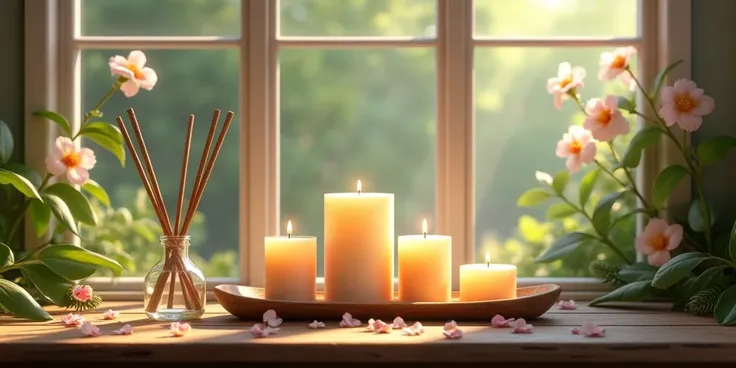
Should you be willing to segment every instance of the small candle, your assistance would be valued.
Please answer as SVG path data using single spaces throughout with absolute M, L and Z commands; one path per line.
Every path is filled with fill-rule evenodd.
M 317 242 L 315 236 L 292 236 L 292 224 L 290 220 L 287 225 L 287 236 L 273 236 L 265 238 L 265 298 L 271 300 L 304 301 L 314 301 L 316 291 L 316 270 Z
M 449 302 L 451 298 L 451 276 L 452 272 L 451 263 L 452 250 L 450 236 L 434 235 L 427 235 L 428 229 L 426 218 L 422 225 L 422 235 L 408 235 L 398 237 L 398 288 L 399 300 L 406 302 Z
M 490 254 L 486 253 L 486 263 L 461 265 L 459 274 L 460 280 L 460 301 L 483 301 L 488 300 L 511 299 L 516 298 L 516 287 L 517 267 L 513 265 L 503 264 L 490 264 Z
M 394 240 L 394 194 L 362 192 L 361 182 L 358 180 L 356 193 L 330 193 L 324 195 L 324 292 L 325 300 L 331 302 L 346 302 L 369 303 L 390 302 L 393 297 Z

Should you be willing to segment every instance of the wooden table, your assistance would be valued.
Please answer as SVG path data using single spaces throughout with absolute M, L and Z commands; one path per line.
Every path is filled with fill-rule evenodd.
M 466 335 L 460 340 L 443 339 L 441 323 L 427 323 L 425 335 L 413 337 L 404 336 L 398 331 L 381 335 L 364 332 L 360 329 L 336 329 L 340 315 L 323 330 L 306 329 L 306 323 L 285 322 L 279 335 L 255 339 L 247 332 L 253 322 L 240 321 L 229 315 L 218 305 L 210 305 L 203 319 L 191 322 L 192 332 L 181 338 L 169 337 L 168 324 L 147 320 L 141 309 L 141 302 L 109 302 L 104 306 L 122 312 L 117 321 L 102 321 L 102 310 L 84 313 L 86 318 L 100 327 L 104 335 L 93 338 L 83 337 L 78 329 L 63 327 L 58 319 L 67 311 L 50 308 L 55 321 L 36 323 L 0 316 L 0 366 L 7 367 L 10 362 L 52 361 L 117 362 L 166 362 L 170 363 L 245 362 L 404 362 L 450 363 L 495 362 L 658 362 L 663 363 L 736 362 L 736 327 L 722 327 L 715 325 L 712 318 L 670 312 L 664 304 L 641 304 L 618 308 L 593 308 L 583 304 L 573 311 L 551 310 L 541 318 L 530 322 L 536 326 L 532 334 L 511 334 L 509 329 L 491 328 L 488 322 L 460 325 Z M 588 338 L 570 333 L 569 328 L 581 325 L 586 320 L 606 327 L 607 333 L 604 338 Z M 133 325 L 136 332 L 130 336 L 111 335 L 112 331 L 126 323 Z

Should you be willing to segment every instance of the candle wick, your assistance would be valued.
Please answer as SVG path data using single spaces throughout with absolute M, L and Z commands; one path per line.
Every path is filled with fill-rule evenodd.
M 290 239 L 291 237 L 291 233 L 289 233 L 291 232 L 287 233 L 287 238 Z
M 487 268 L 490 268 L 490 261 L 488 261 L 487 264 Z
M 424 239 L 425 238 L 427 237 L 427 232 L 423 232 Z
M 358 190 L 357 193 L 359 196 L 361 194 L 361 190 Z

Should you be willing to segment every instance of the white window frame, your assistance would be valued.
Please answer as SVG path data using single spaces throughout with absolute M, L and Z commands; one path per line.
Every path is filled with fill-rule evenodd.
M 640 74 L 645 83 L 651 83 L 658 70 L 674 59 L 683 59 L 684 65 L 671 74 L 670 80 L 690 77 L 690 50 L 691 0 L 639 0 L 639 35 L 633 38 L 587 37 L 502 38 L 474 36 L 473 0 L 437 0 L 437 35 L 431 39 L 404 37 L 278 37 L 278 0 L 242 0 L 241 15 L 243 20 L 240 37 L 98 37 L 82 36 L 75 18 L 81 0 L 27 0 L 25 8 L 25 155 L 27 164 L 42 171 L 46 152 L 38 147 L 49 147 L 58 132 L 54 124 L 41 122 L 31 112 L 40 109 L 54 109 L 69 117 L 76 125 L 80 120 L 79 51 L 89 47 L 158 49 L 235 48 L 241 51 L 240 140 L 241 151 L 240 192 L 240 279 L 209 279 L 208 286 L 229 282 L 258 286 L 263 285 L 263 237 L 279 233 L 279 122 L 277 53 L 280 48 L 313 47 L 357 48 L 362 47 L 435 47 L 437 51 L 437 90 L 436 225 L 439 232 L 453 237 L 453 286 L 457 289 L 459 264 L 472 262 L 475 245 L 474 150 L 473 56 L 475 47 L 527 46 L 594 47 L 636 46 L 641 56 Z M 566 297 L 585 299 L 598 295 L 608 288 L 592 278 L 519 278 L 519 286 L 551 282 L 562 285 Z M 663 141 L 659 151 L 646 155 L 637 176 L 640 185 L 649 188 L 658 169 L 680 160 L 672 144 Z M 141 295 L 141 278 L 122 278 L 113 284 L 107 279 L 89 280 L 97 290 L 105 290 L 107 298 L 127 299 Z M 682 185 L 673 196 L 672 204 L 690 201 L 689 185 Z M 31 226 L 26 226 L 26 239 L 35 239 Z M 36 244 L 29 240 L 26 247 L 33 248 Z

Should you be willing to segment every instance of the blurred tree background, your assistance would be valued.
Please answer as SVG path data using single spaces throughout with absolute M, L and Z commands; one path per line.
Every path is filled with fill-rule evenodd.
M 280 197 L 282 222 L 293 220 L 296 233 L 315 235 L 322 246 L 323 193 L 354 190 L 357 179 L 362 179 L 366 191 L 396 193 L 396 235 L 418 233 L 422 217 L 434 222 L 436 71 L 434 48 L 280 49 Z M 568 61 L 589 70 L 582 98 L 603 97 L 605 93 L 622 93 L 619 83 L 603 84 L 597 80 L 598 58 L 603 48 L 482 48 L 475 50 L 476 160 L 476 244 L 478 259 L 490 252 L 494 261 L 518 264 L 521 276 L 587 276 L 589 260 L 610 255 L 599 246 L 591 246 L 568 259 L 550 264 L 534 264 L 534 259 L 559 232 L 579 226 L 575 218 L 547 222 L 543 209 L 530 211 L 516 207 L 517 196 L 537 184 L 533 174 L 539 170 L 553 173 L 564 168 L 564 161 L 554 156 L 555 145 L 570 124 L 581 123 L 583 116 L 573 102 L 566 103 L 561 113 L 555 110 L 545 88 L 547 78 L 555 76 L 559 62 Z M 198 116 L 192 153 L 200 154 L 213 109 L 232 110 L 239 116 L 239 69 L 242 61 L 237 49 L 146 50 L 148 65 L 156 70 L 160 80 L 152 92 L 143 91 L 131 101 L 117 93 L 103 109 L 108 122 L 133 106 L 142 125 L 164 196 L 172 209 L 178 189 L 178 178 L 187 116 L 192 113 Z M 500 37 L 599 36 L 635 37 L 637 0 L 619 0 L 615 7 L 605 0 L 476 0 L 476 35 Z M 82 0 L 82 34 L 96 36 L 238 36 L 241 28 L 239 0 Z M 435 0 L 280 0 L 280 34 L 288 36 L 400 36 L 435 37 Z M 137 266 L 126 275 L 143 275 L 159 255 L 154 227 L 146 228 L 155 218 L 140 200 L 140 180 L 131 161 L 122 169 L 111 154 L 96 148 L 98 163 L 91 175 L 111 192 L 114 209 L 97 208 L 111 218 L 98 229 L 86 229 L 91 246 Z M 193 250 L 208 277 L 238 276 L 239 125 L 233 124 L 208 186 L 193 231 Z M 130 50 L 85 50 L 82 54 L 82 110 L 90 108 L 109 87 L 108 57 L 116 54 L 126 56 Z M 633 222 L 621 236 L 621 243 L 633 250 Z M 572 189 L 584 173 L 573 175 Z

